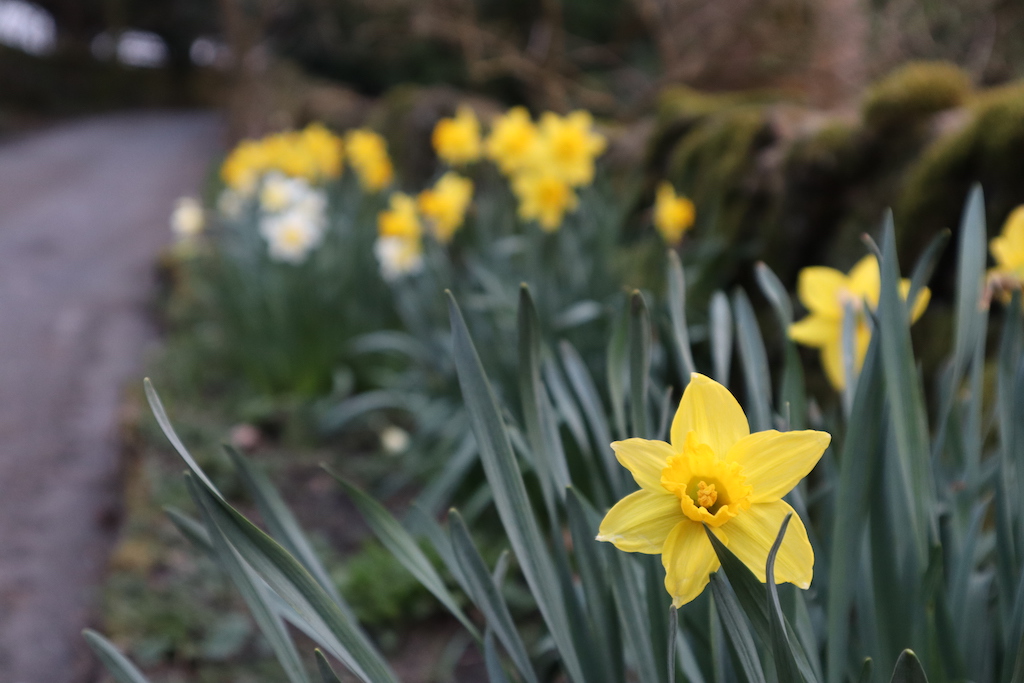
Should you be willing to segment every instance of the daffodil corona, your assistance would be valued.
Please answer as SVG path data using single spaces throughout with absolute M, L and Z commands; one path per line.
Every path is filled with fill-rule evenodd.
M 766 580 L 766 558 L 786 515 L 795 512 L 782 498 L 811 471 L 831 441 L 830 434 L 812 430 L 785 432 L 770 430 L 751 434 L 744 412 L 728 389 L 707 377 L 694 372 L 671 425 L 670 443 L 634 438 L 611 444 L 618 461 L 632 473 L 640 489 L 613 505 L 601 523 L 597 540 L 611 542 L 622 551 L 661 555 L 666 572 L 665 586 L 677 608 L 700 595 L 720 563 L 705 531 L 705 524 L 762 581 Z M 806 589 L 812 581 L 814 557 L 803 522 L 794 513 L 776 559 L 775 582 L 789 582 Z
M 480 124 L 472 108 L 460 105 L 454 118 L 442 118 L 436 125 L 432 134 L 432 145 L 439 158 L 452 165 L 459 166 L 477 161 L 481 155 L 481 143 Z
M 681 241 L 684 234 L 693 224 L 695 219 L 695 209 L 693 203 L 687 198 L 678 196 L 670 183 L 661 181 L 657 189 L 653 213 L 653 220 L 655 227 L 666 243 L 670 245 L 676 245 Z
M 790 337 L 798 343 L 820 349 L 822 365 L 831 384 L 838 390 L 843 390 L 847 381 L 843 359 L 843 321 L 846 309 L 851 309 L 855 315 L 854 348 L 854 369 L 860 371 L 871 337 L 871 332 L 864 310 L 865 306 L 873 311 L 877 307 L 880 294 L 880 272 L 877 258 L 872 254 L 861 259 L 847 275 L 835 269 L 817 266 L 801 269 L 798 281 L 798 298 L 809 311 L 808 316 L 792 325 L 789 330 Z M 916 321 L 923 313 L 930 299 L 930 290 L 922 287 L 913 304 L 911 321 Z M 904 278 L 899 285 L 904 299 L 909 295 L 910 281 Z

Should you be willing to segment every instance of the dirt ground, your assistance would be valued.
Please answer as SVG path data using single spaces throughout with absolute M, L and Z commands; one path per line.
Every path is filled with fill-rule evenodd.
M 138 382 L 142 356 L 155 337 L 146 312 L 152 295 L 154 258 L 170 238 L 167 219 L 175 197 L 195 193 L 221 140 L 219 119 L 203 112 L 111 115 L 62 124 L 12 140 L 0 141 L 0 681 L 15 683 L 86 683 L 95 673 L 95 665 L 79 633 L 88 624 L 119 518 L 118 406 L 125 382 Z

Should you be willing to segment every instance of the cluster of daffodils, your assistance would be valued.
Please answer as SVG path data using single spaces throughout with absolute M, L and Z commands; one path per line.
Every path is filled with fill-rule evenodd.
M 392 184 L 394 177 L 394 167 L 388 154 L 386 142 L 380 134 L 368 129 L 354 129 L 345 134 L 345 145 L 349 164 L 355 172 L 363 189 L 368 192 L 379 192 Z
M 514 107 L 493 121 L 489 134 L 483 139 L 479 120 L 470 108 L 460 107 L 455 117 L 443 119 L 435 126 L 432 141 L 438 157 L 452 166 L 461 166 L 475 162 L 485 157 L 494 162 L 509 180 L 519 203 L 518 212 L 522 220 L 536 221 L 544 231 L 555 231 L 560 227 L 566 214 L 576 209 L 578 202 L 577 189 L 592 183 L 595 175 L 595 160 L 606 148 L 606 139 L 595 131 L 591 115 L 584 111 L 573 112 L 564 117 L 547 111 L 535 123 L 524 107 Z
M 1021 290 L 1024 285 L 1024 204 L 1013 210 L 1005 223 L 999 236 L 991 240 L 989 247 L 996 264 L 989 272 L 990 291 L 1001 293 L 1006 301 L 1014 290 Z
M 669 442 L 633 438 L 611 444 L 619 463 L 630 471 L 640 489 L 622 499 L 608 511 L 600 526 L 597 540 L 610 542 L 622 551 L 661 555 L 666 574 L 665 586 L 677 608 L 699 596 L 721 564 L 706 533 L 714 533 L 762 582 L 766 581 L 766 559 L 786 516 L 793 515 L 776 559 L 775 582 L 790 582 L 806 590 L 813 576 L 814 555 L 803 523 L 783 497 L 810 473 L 832 440 L 829 434 L 813 430 L 781 432 L 769 430 L 751 434 L 744 412 L 730 392 L 719 383 L 694 372 L 671 425 Z
M 343 144 L 341 139 L 320 124 L 312 124 L 301 131 L 283 132 L 270 135 L 258 140 L 245 140 L 235 147 L 225 160 L 221 168 L 221 177 L 228 188 L 243 197 L 251 197 L 257 190 L 261 179 L 268 173 L 276 172 L 289 177 L 300 178 L 312 184 L 320 183 L 340 176 L 343 166 Z
M 397 192 L 391 195 L 388 208 L 378 215 L 378 239 L 374 247 L 384 278 L 389 281 L 420 271 L 423 264 L 423 236 L 426 229 L 439 244 L 448 244 L 464 222 L 473 194 L 473 184 L 471 180 L 450 171 L 442 175 L 433 186 L 421 192 L 415 198 L 405 193 Z
M 801 303 L 809 310 L 809 315 L 791 326 L 788 333 L 794 341 L 820 350 L 822 365 L 831 384 L 838 390 L 844 389 L 848 380 L 843 359 L 843 322 L 847 309 L 854 313 L 854 372 L 860 372 L 871 337 L 871 331 L 865 310 L 874 311 L 878 306 L 881 284 L 879 264 L 874 254 L 861 259 L 848 274 L 826 267 L 815 266 L 802 269 L 799 275 L 797 293 Z M 930 289 L 922 288 L 912 305 L 912 321 L 916 321 L 923 313 L 930 299 Z M 904 278 L 899 285 L 904 299 L 909 295 L 910 281 Z

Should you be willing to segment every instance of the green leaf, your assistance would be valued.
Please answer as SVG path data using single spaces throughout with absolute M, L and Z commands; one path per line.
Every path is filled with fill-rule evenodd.
M 902 651 L 896 663 L 890 683 L 927 683 L 927 678 L 921 665 L 917 657 L 913 651 L 907 649 Z
M 612 332 L 607 355 L 607 367 L 606 367 L 608 391 L 614 423 L 618 438 L 627 438 L 627 431 L 625 407 L 626 397 L 627 355 L 629 328 L 628 314 L 621 314 L 612 322 Z
M 213 543 L 208 533 L 201 523 L 188 516 L 176 508 L 168 506 L 163 509 L 165 513 L 179 531 L 184 536 L 194 545 L 201 550 L 212 555 L 214 551 Z
M 918 259 L 911 276 L 911 286 L 906 300 L 913 302 L 921 290 L 930 282 L 944 250 L 950 240 L 951 234 L 950 230 L 944 228 L 930 241 L 924 251 Z
M 722 291 L 715 291 L 711 298 L 710 305 L 710 336 L 711 350 L 715 379 L 724 386 L 728 386 L 732 351 L 732 344 L 733 334 L 731 312 L 727 296 Z
M 118 683 L 149 683 L 140 671 L 104 637 L 92 629 L 85 629 L 82 634 L 91 648 L 109 672 Z
M 318 647 L 314 651 L 318 670 L 323 683 L 342 683 L 341 679 L 334 671 L 323 652 Z
M 575 488 L 570 488 L 567 497 L 567 515 L 574 553 L 587 606 L 596 634 L 596 641 L 605 645 L 594 654 L 601 662 L 601 670 L 607 673 L 606 679 L 610 681 L 624 680 L 621 648 L 608 645 L 622 642 L 614 608 L 614 600 L 608 581 L 608 552 L 619 552 L 604 546 L 594 539 L 601 519 Z
M 498 587 L 479 553 L 461 516 L 456 509 L 449 511 L 449 524 L 453 549 L 466 581 L 466 589 L 469 596 L 484 616 L 488 627 L 488 632 L 493 632 L 499 639 L 523 678 L 530 683 L 538 683 L 531 661 L 505 601 Z
M 243 484 L 255 503 L 272 536 L 306 567 L 310 573 L 339 605 L 352 616 L 347 606 L 339 595 L 332 579 L 320 561 L 291 511 L 264 473 L 254 466 L 234 448 L 225 445 L 225 450 L 239 474 Z
M 621 552 L 613 552 L 609 558 L 609 571 L 614 598 L 621 619 L 621 631 L 626 651 L 633 654 L 639 680 L 644 681 L 657 681 L 661 679 L 657 663 L 654 658 L 650 628 L 645 608 L 645 603 L 633 557 Z
M 199 480 L 186 475 L 198 502 L 235 550 L 308 625 L 311 631 L 317 634 L 316 641 L 366 683 L 398 683 L 388 665 L 356 623 L 352 622 L 305 568 L 279 544 L 204 486 L 199 486 Z
M 466 616 L 434 567 L 412 536 L 382 505 L 326 466 L 324 468 L 340 485 L 353 501 L 371 529 L 381 542 L 402 565 L 458 619 L 472 636 L 479 641 L 480 634 L 473 622 Z
M 541 345 L 538 317 L 528 287 L 523 284 L 520 289 L 518 316 L 518 326 L 519 388 L 527 437 L 541 484 L 550 521 L 554 525 L 557 519 L 555 500 L 564 501 L 564 491 L 570 482 L 567 464 L 552 406 L 541 378 Z
M 771 651 L 773 641 L 769 621 L 768 596 L 766 588 L 746 565 L 729 550 L 706 526 L 707 535 L 727 577 L 730 585 L 760 642 Z M 796 661 L 804 681 L 816 681 L 809 657 L 797 641 L 795 645 Z M 793 630 L 787 621 L 786 626 L 789 631 Z
M 179 455 L 196 477 L 203 481 L 207 488 L 217 496 L 222 497 L 215 486 L 191 456 L 176 433 L 158 395 L 149 378 L 144 378 L 144 390 L 151 409 L 161 429 Z
M 787 420 L 786 429 L 803 429 L 806 425 L 807 399 L 804 384 L 804 374 L 800 356 L 795 344 L 789 337 L 789 329 L 793 322 L 794 315 L 792 306 L 787 290 L 774 272 L 764 262 L 758 262 L 755 267 L 756 277 L 762 291 L 774 309 L 780 328 L 785 350 L 784 366 L 781 387 L 778 393 L 779 410 Z
M 1016 657 L 1014 663 L 1012 675 L 1009 683 L 1024 683 L 1024 636 L 1022 636 L 1016 652 Z
M 869 657 L 864 660 L 858 679 L 858 683 L 871 683 L 872 665 L 872 659 Z
M 747 619 L 728 583 L 716 572 L 710 578 L 711 589 L 718 615 L 723 622 L 724 632 L 730 643 L 746 679 L 750 683 L 766 683 L 761 663 Z
M 489 683 L 509 683 L 508 678 L 501 664 L 497 649 L 495 645 L 493 632 L 488 628 L 485 633 L 484 642 L 484 653 L 485 665 L 488 675 L 488 679 Z
M 675 683 L 677 666 L 676 659 L 676 649 L 678 638 L 678 620 L 677 609 L 673 604 L 669 609 L 669 621 L 668 636 L 667 659 L 668 683 Z
M 930 540 L 937 538 L 934 516 L 935 487 L 931 464 L 927 420 L 921 386 L 910 338 L 908 307 L 901 297 L 893 219 L 889 212 L 884 227 L 881 267 L 881 290 L 878 308 L 878 330 L 884 374 L 903 495 L 908 515 L 907 523 L 900 527 L 908 532 L 902 536 L 910 543 L 918 568 L 926 566 Z
M 205 507 L 200 507 L 208 535 L 212 543 L 214 554 L 220 567 L 226 572 L 241 594 L 254 619 L 273 650 L 278 661 L 291 683 L 308 683 L 308 677 L 293 643 L 283 622 L 267 596 L 267 587 L 255 573 L 238 555 L 214 521 Z M 189 481 L 190 491 L 195 497 L 198 493 L 198 487 L 191 478 Z
M 763 339 L 752 307 L 748 297 L 743 291 L 738 289 L 733 294 L 733 304 L 740 354 L 750 407 L 751 427 L 752 431 L 764 431 L 772 428 L 771 407 L 771 379 Z
M 566 614 L 565 601 L 554 565 L 542 538 L 495 396 L 487 379 L 463 318 L 453 297 L 449 294 L 449 308 L 453 339 L 453 354 L 464 399 L 479 449 L 486 476 L 492 490 L 495 504 L 511 545 L 528 584 L 560 653 L 569 677 L 578 683 L 583 683 L 582 667 L 574 645 Z
M 647 406 L 648 387 L 649 383 L 651 338 L 650 315 L 642 294 L 639 290 L 635 290 L 630 297 L 629 358 L 631 424 L 633 430 L 632 437 L 648 438 L 652 435 Z
M 669 302 L 669 311 L 672 330 L 672 338 L 680 371 L 680 388 L 685 389 L 689 382 L 691 374 L 697 370 L 693 359 L 686 319 L 686 288 L 684 272 L 678 255 L 675 250 L 669 250 Z
M 794 513 L 790 512 L 785 517 L 775 540 L 767 556 L 766 569 L 767 600 L 769 616 L 769 628 L 775 664 L 779 681 L 794 682 L 804 680 L 799 671 L 795 658 L 794 650 L 788 637 L 785 620 L 779 599 L 774 573 L 775 562 L 785 534 Z

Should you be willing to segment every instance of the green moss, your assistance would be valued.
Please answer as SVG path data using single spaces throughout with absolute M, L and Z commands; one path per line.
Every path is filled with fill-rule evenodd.
M 1024 147 L 1024 81 L 988 91 L 976 98 L 965 114 L 966 122 L 936 139 L 924 152 L 908 173 L 897 211 L 898 222 L 912 233 L 932 233 L 941 227 L 955 227 L 964 200 L 971 184 L 980 181 L 985 191 L 990 228 L 993 232 L 1011 208 L 1024 201 Z
M 426 618 L 437 609 L 437 604 L 427 591 L 395 558 L 390 552 L 377 542 L 371 541 L 365 544 L 360 552 L 347 560 L 343 567 L 340 583 L 342 594 L 358 616 L 360 623 L 376 626 L 393 626 L 403 622 L 410 622 Z
M 858 154 L 859 129 L 850 122 L 838 119 L 829 121 L 809 135 L 795 139 L 787 150 L 786 162 L 789 167 L 805 167 L 841 170 L 855 164 L 855 158 Z
M 939 112 L 964 105 L 970 99 L 972 88 L 969 76 L 956 65 L 945 62 L 911 62 L 896 70 L 868 89 L 862 101 L 862 111 L 865 123 L 868 128 L 879 130 L 891 130 L 911 126 Z

